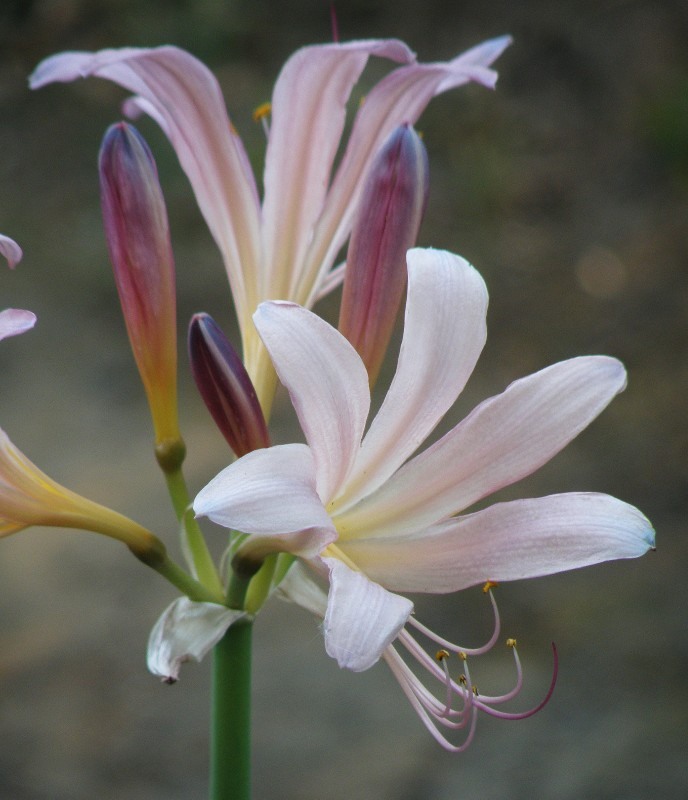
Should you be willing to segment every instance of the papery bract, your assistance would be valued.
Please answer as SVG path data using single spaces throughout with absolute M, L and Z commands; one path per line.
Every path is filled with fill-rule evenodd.
M 284 66 L 274 88 L 263 183 L 265 192 L 262 205 L 243 145 L 227 116 L 219 85 L 207 68 L 185 51 L 169 46 L 151 49 L 126 48 L 95 53 L 67 52 L 43 60 L 31 77 L 32 88 L 92 75 L 109 79 L 136 94 L 125 106 L 132 115 L 143 111 L 155 119 L 168 136 L 193 187 L 200 208 L 224 259 L 241 328 L 246 366 L 267 417 L 274 392 L 274 372 L 250 318 L 261 300 L 290 299 L 310 307 L 322 292 L 324 282 L 330 290 L 338 283 L 327 279 L 338 253 L 347 241 L 367 171 L 382 143 L 399 123 L 413 124 L 434 95 L 473 81 L 492 88 L 498 75 L 490 66 L 511 41 L 507 36 L 484 43 L 445 63 L 419 64 L 407 46 L 397 40 L 368 40 L 305 47 L 293 54 Z M 346 119 L 346 103 L 371 54 L 400 63 L 370 91 L 356 115 L 343 156 L 332 174 Z

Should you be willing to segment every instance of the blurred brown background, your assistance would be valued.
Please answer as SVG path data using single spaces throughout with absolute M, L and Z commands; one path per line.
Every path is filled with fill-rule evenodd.
M 521 708 L 541 697 L 550 676 L 549 640 L 557 640 L 562 666 L 554 699 L 540 715 L 518 724 L 481 719 L 475 743 L 465 755 L 449 756 L 432 743 L 383 664 L 362 675 L 345 674 L 326 657 L 314 619 L 274 600 L 257 621 L 255 656 L 255 772 L 257 800 L 417 800 L 683 798 L 688 790 L 688 723 L 686 599 L 688 440 L 685 422 L 688 384 L 688 6 L 684 0 L 542 0 L 449 3 L 441 0 L 336 0 L 341 37 L 402 37 L 425 61 L 445 59 L 482 40 L 509 31 L 516 42 L 499 61 L 499 89 L 463 88 L 435 100 L 419 123 L 431 156 L 431 201 L 420 243 L 454 249 L 481 269 L 490 288 L 489 341 L 477 370 L 452 419 L 514 378 L 571 355 L 601 352 L 621 357 L 629 369 L 629 388 L 570 448 L 511 494 L 533 495 L 569 489 L 608 491 L 644 509 L 658 530 L 658 552 L 641 559 L 499 588 L 506 635 L 517 635 L 527 677 Z M 176 43 L 210 63 L 222 83 L 230 112 L 260 173 L 265 141 L 250 112 L 268 97 L 280 65 L 297 46 L 330 39 L 329 10 L 321 0 L 146 0 L 5 0 L 0 9 L 0 230 L 21 242 L 26 258 L 14 274 L 1 271 L 2 306 L 29 307 L 40 317 L 35 331 L 3 344 L 0 354 L 0 424 L 32 459 L 60 482 L 148 524 L 175 548 L 176 526 L 151 454 L 148 414 L 124 333 L 101 230 L 95 155 L 106 126 L 119 118 L 121 92 L 98 80 L 28 92 L 25 78 L 39 60 L 57 50 Z M 0 542 L 0 798 L 9 800 L 188 799 L 206 796 L 208 664 L 187 666 L 175 687 L 163 686 L 145 671 L 147 631 L 175 592 L 115 543 L 85 533 L 32 530 Z M 181 328 L 192 311 L 207 310 L 232 331 L 232 314 L 223 268 L 175 156 L 151 122 L 140 124 L 156 155 L 169 205 L 177 261 Z M 229 460 L 225 446 L 193 392 L 182 356 L 180 383 L 189 480 L 196 490 Z M 457 596 L 418 599 L 419 617 L 436 629 L 471 646 L 485 638 L 491 621 L 478 589 Z M 500 652 L 477 668 L 479 686 L 505 689 L 512 677 L 508 656 Z

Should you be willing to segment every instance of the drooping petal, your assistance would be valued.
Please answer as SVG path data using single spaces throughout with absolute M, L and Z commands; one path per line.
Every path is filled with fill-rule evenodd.
M 330 572 L 330 587 L 323 627 L 327 654 L 338 661 L 339 666 L 357 672 L 366 670 L 376 663 L 385 649 L 396 637 L 405 624 L 413 609 L 413 603 L 405 598 L 387 591 L 380 585 L 371 581 L 363 574 L 352 570 L 336 558 L 324 558 Z
M 301 265 L 330 182 L 330 173 L 345 123 L 347 102 L 352 89 L 371 55 L 388 58 L 401 63 L 413 62 L 415 56 L 404 43 L 394 40 L 369 40 L 304 47 L 293 54 L 285 64 L 276 82 L 271 105 L 271 125 L 265 164 L 263 218 L 264 265 L 269 272 L 260 299 L 291 299 L 294 286 L 298 285 Z
M 187 597 L 181 597 L 174 601 L 163 613 L 154 626 L 149 637 L 147 652 L 147 664 L 150 671 L 170 683 L 178 679 L 181 666 L 184 662 L 191 660 L 198 662 L 218 643 L 230 626 L 247 615 L 245 611 L 230 609 L 222 605 L 204 602 L 193 602 Z
M 219 525 L 252 535 L 263 556 L 269 551 L 286 551 L 306 557 L 315 555 L 336 538 L 336 531 L 316 492 L 313 460 L 308 446 L 298 444 L 273 446 L 249 453 L 220 472 L 197 496 L 194 502 L 194 512 L 200 516 L 206 516 Z
M 649 521 L 638 509 L 607 495 L 592 493 L 568 493 L 500 503 L 466 516 L 449 519 L 413 536 L 360 540 L 337 544 L 372 579 L 394 591 L 443 593 L 457 591 L 488 580 L 505 581 L 543 576 L 611 560 L 638 557 L 654 546 L 654 532 Z
M 20 334 L 34 327 L 36 320 L 36 315 L 27 310 L 17 309 L 6 309 L 0 312 L 0 340 L 12 336 Z
M 8 261 L 8 266 L 12 269 L 21 261 L 23 254 L 21 247 L 11 238 L 0 233 L 0 254 Z
M 254 316 L 255 324 L 270 354 L 279 378 L 288 390 L 314 459 L 318 494 L 326 505 L 345 480 L 358 450 L 369 410 L 370 398 L 367 373 L 357 353 L 345 338 L 318 316 L 294 303 L 262 303 Z
M 309 250 L 303 283 L 304 287 L 313 287 L 312 296 L 293 295 L 300 302 L 310 306 L 324 276 L 331 266 L 349 234 L 363 183 L 363 178 L 379 148 L 395 127 L 403 123 L 414 124 L 433 96 L 471 81 L 477 81 L 488 86 L 494 86 L 497 74 L 488 68 L 511 42 L 510 37 L 504 36 L 486 42 L 445 63 L 421 64 L 414 63 L 394 70 L 376 85 L 366 97 L 356 116 L 347 148 L 333 180 L 322 215 L 317 225 L 313 242 Z M 320 279 L 314 278 L 319 270 Z
M 626 385 L 626 374 L 622 364 L 615 359 L 603 355 L 576 358 L 561 362 L 514 382 L 502 393 L 485 401 L 443 438 L 402 467 L 385 485 L 336 521 L 343 536 L 397 535 L 422 529 L 448 516 L 459 512 L 491 493 L 529 475 L 548 461 L 585 428 Z
M 314 573 L 300 561 L 296 561 L 291 567 L 277 589 L 277 595 L 300 606 L 311 613 L 323 619 L 327 608 L 327 590 L 317 582 Z
M 403 337 L 395 376 L 383 404 L 367 432 L 344 494 L 336 503 L 332 513 L 346 507 L 377 489 L 421 444 L 456 400 L 473 370 L 486 338 L 487 289 L 479 273 L 462 258 L 444 251 L 415 248 L 407 253 L 409 281 Z
M 248 317 L 257 303 L 254 285 L 258 271 L 260 246 L 258 198 L 254 180 L 246 168 L 247 158 L 240 140 L 229 121 L 220 88 L 214 76 L 203 64 L 188 53 L 175 47 L 165 46 L 152 49 L 125 48 L 94 53 L 70 52 L 55 55 L 41 62 L 30 78 L 31 88 L 38 88 L 53 82 L 69 82 L 82 77 L 95 76 L 108 79 L 142 97 L 141 107 L 150 112 L 169 138 L 192 185 L 200 208 L 224 258 L 242 329 L 250 325 Z

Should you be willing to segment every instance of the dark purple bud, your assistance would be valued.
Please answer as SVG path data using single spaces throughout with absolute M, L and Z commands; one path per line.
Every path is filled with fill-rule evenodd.
M 266 423 L 251 380 L 241 360 L 220 328 L 208 314 L 200 313 L 193 316 L 189 328 L 188 346 L 192 372 L 199 391 L 214 420 L 236 456 L 241 457 L 247 453 L 270 445 Z

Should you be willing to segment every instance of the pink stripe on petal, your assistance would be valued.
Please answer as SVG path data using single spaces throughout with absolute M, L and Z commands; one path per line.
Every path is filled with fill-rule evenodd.
M 295 304 L 283 302 L 262 303 L 254 316 L 255 325 L 269 352 L 280 380 L 288 390 L 314 459 L 318 493 L 324 504 L 328 503 L 345 481 L 358 450 L 369 410 L 370 398 L 367 375 L 360 357 L 345 338 L 318 316 Z
M 418 530 L 469 507 L 480 499 L 532 473 L 548 461 L 595 419 L 617 393 L 626 387 L 626 374 L 622 364 L 615 359 L 604 356 L 588 356 L 561 362 L 514 382 L 502 393 L 481 403 L 458 425 L 437 442 L 405 465 L 381 488 L 336 521 L 344 536 L 396 535 Z
M 488 580 L 505 581 L 537 577 L 617 559 L 640 557 L 654 546 L 654 532 L 648 519 L 635 508 L 608 495 L 591 493 L 569 493 L 501 503 L 467 516 L 449 519 L 413 536 L 362 540 L 337 544 L 372 579 L 393 591 L 441 593 L 457 591 Z
M 323 629 L 327 654 L 338 661 L 339 666 L 357 672 L 366 670 L 377 662 L 385 649 L 396 637 L 404 626 L 413 609 L 413 603 L 405 598 L 389 592 L 359 572 L 355 572 L 335 558 L 325 558 L 325 562 L 330 570 L 330 588 Z

